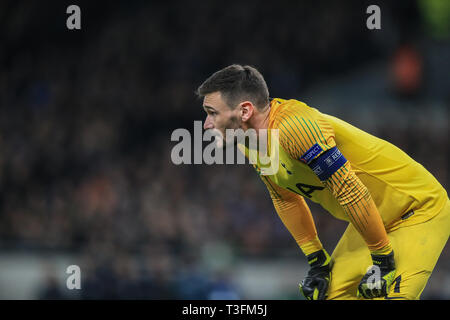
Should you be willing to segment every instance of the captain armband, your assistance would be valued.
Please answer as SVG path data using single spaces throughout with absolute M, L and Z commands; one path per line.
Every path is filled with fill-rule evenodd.
M 345 164 L 347 160 L 339 150 L 336 146 L 328 150 L 314 160 L 314 157 L 324 150 L 317 144 L 315 144 L 299 159 L 306 163 L 313 171 L 318 177 L 321 181 L 325 181 L 328 179 Z

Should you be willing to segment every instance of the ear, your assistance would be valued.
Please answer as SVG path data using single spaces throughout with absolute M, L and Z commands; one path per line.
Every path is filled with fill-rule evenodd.
M 239 105 L 240 107 L 240 112 L 241 118 L 243 122 L 247 122 L 252 116 L 255 108 L 251 101 L 244 101 Z

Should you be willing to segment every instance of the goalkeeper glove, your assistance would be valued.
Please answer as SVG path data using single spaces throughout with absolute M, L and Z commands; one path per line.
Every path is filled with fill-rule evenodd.
M 390 287 L 394 281 L 396 269 L 395 268 L 394 253 L 392 250 L 389 254 L 385 255 L 372 255 L 372 260 L 374 264 L 367 272 L 362 279 L 359 284 L 357 292 L 357 297 L 363 297 L 367 299 L 386 296 L 389 292 Z
M 307 259 L 310 266 L 311 267 L 306 277 L 299 285 L 300 292 L 304 295 L 306 299 L 311 300 L 323 300 L 326 298 L 330 279 L 331 277 L 331 270 L 330 263 L 331 259 L 327 252 L 323 249 L 307 256 Z

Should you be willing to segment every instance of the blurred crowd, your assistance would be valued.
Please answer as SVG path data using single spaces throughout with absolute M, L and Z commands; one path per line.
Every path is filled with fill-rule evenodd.
M 0 248 L 5 251 L 28 250 L 75 253 L 81 257 L 80 266 L 87 276 L 80 298 L 125 298 L 172 299 L 244 298 L 230 279 L 230 267 L 240 257 L 276 258 L 286 251 L 297 255 L 296 244 L 277 217 L 265 188 L 250 166 L 193 165 L 176 167 L 170 160 L 172 130 L 180 126 L 192 130 L 194 120 L 203 120 L 201 104 L 194 96 L 194 90 L 211 72 L 232 62 L 248 63 L 261 68 L 274 95 L 299 98 L 308 87 L 336 74 L 379 58 L 390 59 L 403 31 L 414 24 L 416 11 L 408 7 L 390 13 L 401 27 L 380 46 L 379 39 L 368 39 L 363 28 L 355 28 L 352 21 L 361 13 L 350 3 L 325 2 L 298 4 L 297 8 L 236 2 L 225 5 L 216 2 L 166 5 L 137 2 L 129 6 L 116 4 L 114 10 L 100 9 L 86 3 L 80 35 L 68 35 L 62 18 L 50 20 L 63 26 L 54 29 L 48 21 L 30 36 L 30 29 L 37 24 L 35 15 L 38 4 L 7 2 L 3 4 L 2 36 L 5 50 L 0 51 Z M 428 132 L 427 125 L 393 128 L 380 124 L 373 133 L 396 144 L 429 169 L 448 190 L 450 181 L 448 170 L 448 134 Z M 336 243 L 338 236 L 333 220 L 319 213 L 314 216 L 323 243 Z M 42 290 L 41 298 L 67 298 L 49 271 L 47 287 Z M 98 21 L 86 9 L 99 14 Z

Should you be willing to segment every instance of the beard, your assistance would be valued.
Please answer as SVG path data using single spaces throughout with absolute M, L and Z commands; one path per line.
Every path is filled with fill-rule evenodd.
M 222 149 L 231 148 L 229 147 L 233 148 L 236 147 L 239 141 L 238 137 L 235 136 L 237 135 L 228 135 L 226 134 L 226 130 L 236 130 L 241 129 L 242 120 L 235 116 L 231 116 L 229 120 L 224 127 L 223 131 L 221 130 L 222 137 L 221 141 L 222 145 Z
M 227 148 L 236 146 L 237 142 L 236 136 L 232 133 L 236 132 L 235 130 L 241 129 L 241 120 L 235 116 L 231 116 L 228 120 L 221 128 L 208 129 L 209 133 L 209 136 L 215 136 L 215 148 L 221 149 L 225 149 Z

